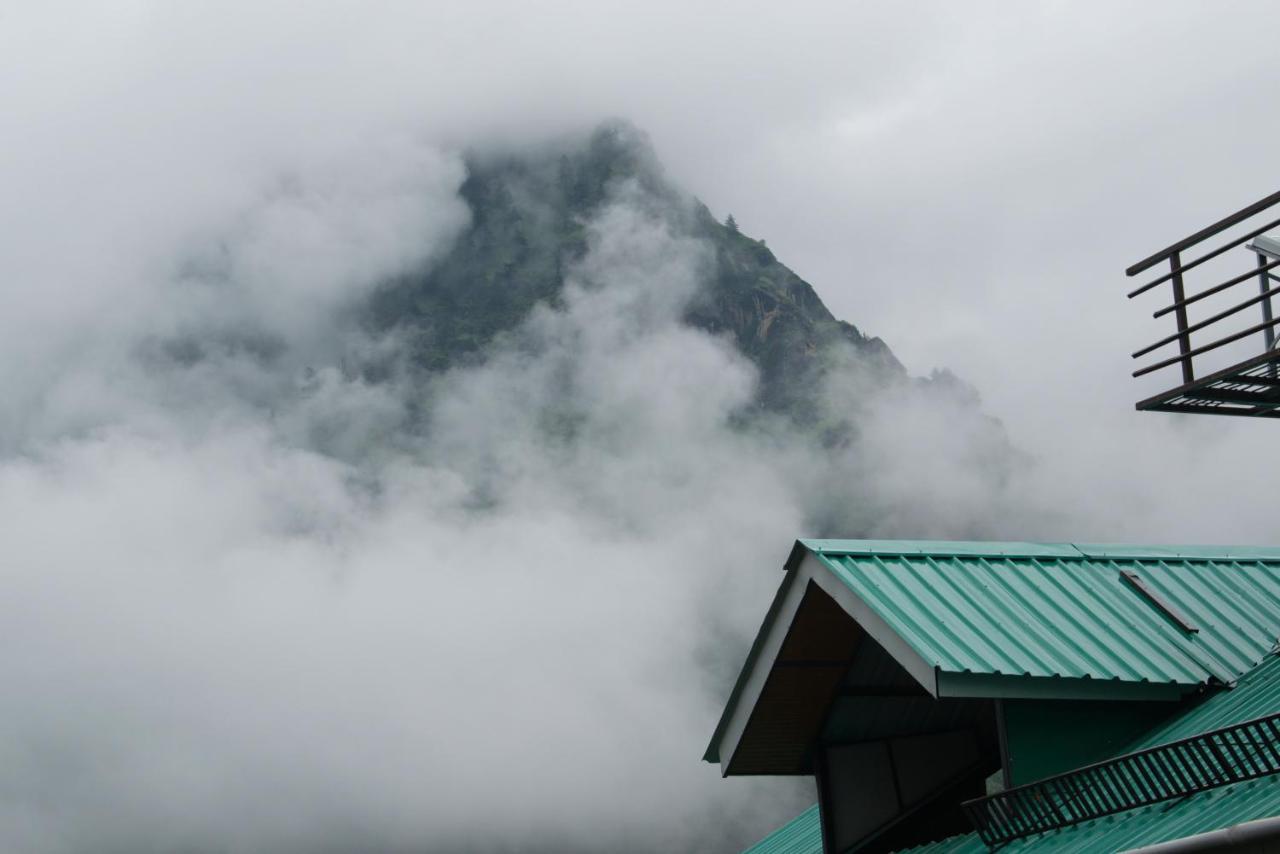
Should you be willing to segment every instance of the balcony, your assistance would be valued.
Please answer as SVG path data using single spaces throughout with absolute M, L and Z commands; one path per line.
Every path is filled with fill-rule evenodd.
M 1271 297 L 1280 291 L 1280 233 L 1273 237 L 1266 233 L 1280 228 L 1280 197 L 1279 191 L 1130 266 L 1125 273 L 1131 277 L 1167 266 L 1166 271 L 1127 294 L 1131 299 L 1152 293 L 1169 295 L 1171 300 L 1155 309 L 1152 316 L 1158 321 L 1173 315 L 1172 330 L 1131 354 L 1134 359 L 1154 359 L 1133 372 L 1135 378 L 1158 372 L 1182 382 L 1137 403 L 1138 410 L 1280 418 L 1280 350 L 1276 346 L 1276 327 L 1280 322 L 1273 314 Z M 1214 284 L 1192 288 L 1191 279 Z

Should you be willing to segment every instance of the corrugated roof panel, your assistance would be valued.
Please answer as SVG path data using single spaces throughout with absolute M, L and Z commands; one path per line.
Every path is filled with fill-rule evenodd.
M 1143 846 L 1187 837 L 1280 813 L 1280 775 L 1199 793 L 1174 804 L 1160 804 L 1111 816 L 1049 833 L 1014 841 L 1001 847 L 1002 854 L 1058 854 L 1062 852 L 1120 852 Z M 975 833 L 911 849 L 909 854 L 987 854 L 988 850 Z
M 1000 847 L 1001 854 L 1056 854 L 1068 852 L 1116 852 L 1195 835 L 1253 820 L 1280 814 L 1280 775 L 1202 792 L 1173 804 L 1163 803 L 1110 816 L 1037 836 L 1016 840 Z M 816 805 L 743 854 L 821 854 L 820 824 Z M 906 854 L 988 854 L 988 849 L 975 832 L 901 851 Z M 794 847 L 768 847 L 776 844 Z M 775 835 L 786 834 L 775 841 Z
M 819 806 L 815 804 L 744 852 L 742 854 L 822 854 L 822 844 Z
M 803 540 L 825 566 L 891 626 L 920 656 L 943 672 L 1077 678 L 1196 685 L 1215 680 L 1229 683 L 1259 661 L 1280 634 L 1280 550 L 1263 548 L 1077 546 L 1060 544 Z M 1158 604 L 1121 578 L 1122 570 L 1135 574 L 1152 594 L 1191 621 L 1198 631 L 1188 633 Z
M 1262 663 L 1241 678 L 1233 688 L 1220 690 L 1208 696 L 1176 717 L 1158 726 L 1124 749 L 1122 753 L 1129 753 L 1183 739 L 1275 713 L 1280 710 L 1280 656 L 1273 654 L 1267 656 Z
M 1083 850 L 1121 850 L 1189 836 L 1247 821 L 1280 814 L 1280 774 L 1249 783 L 1207 791 L 1175 805 L 1159 804 L 1015 842 L 1001 849 L 1010 852 L 1041 852 Z M 1242 677 L 1233 688 L 1216 691 L 1167 722 L 1159 725 L 1120 752 L 1129 753 L 1192 737 L 1280 711 L 1280 656 L 1272 653 Z M 987 851 L 975 833 L 913 849 L 910 854 L 967 854 Z
M 1002 851 L 1036 853 L 1085 850 L 1111 851 L 1141 846 L 1205 832 L 1249 820 L 1280 814 L 1280 775 L 1200 794 L 1172 807 L 1163 803 L 1009 844 Z M 1233 688 L 1219 690 L 1125 748 L 1124 753 L 1134 752 L 1280 711 L 1280 655 L 1271 654 L 1241 678 Z M 821 828 L 816 804 L 749 850 L 747 854 L 821 854 Z M 974 833 L 911 849 L 911 854 L 984 854 L 988 850 Z
M 1125 749 L 1128 753 L 1280 711 L 1280 656 L 1270 654 L 1280 634 L 1280 549 L 1249 547 L 1142 546 L 806 540 L 801 543 L 927 661 L 945 672 L 1068 677 L 1194 685 L 1214 679 L 1237 684 L 1231 689 L 1218 690 Z M 1172 804 L 1162 803 L 1009 843 L 1002 852 L 1120 851 L 1189 836 L 1280 813 L 1280 774 L 1203 792 Z M 750 854 L 820 854 L 821 828 L 816 805 L 749 850 Z M 912 849 L 912 854 L 983 854 L 987 850 L 975 833 Z M 1121 571 L 1136 573 L 1156 600 L 1144 596 L 1121 578 Z M 1186 632 L 1164 611 L 1165 606 L 1182 614 L 1197 630 Z

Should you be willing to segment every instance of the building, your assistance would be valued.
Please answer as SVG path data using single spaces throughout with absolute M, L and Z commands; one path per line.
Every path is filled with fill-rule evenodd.
M 785 567 L 783 582 L 745 663 L 705 756 L 726 774 L 812 775 L 819 802 L 749 850 L 754 854 L 915 851 L 924 854 L 1075 851 L 1104 852 L 1280 851 L 1280 549 L 1052 544 L 800 540 Z M 1128 293 L 1131 299 L 1169 287 L 1171 301 L 1153 311 L 1153 320 L 1173 315 L 1174 329 L 1131 355 L 1156 360 L 1132 372 L 1136 378 L 1176 368 L 1181 379 L 1137 403 L 1140 410 L 1262 417 L 1280 417 L 1280 354 L 1271 299 L 1280 289 L 1280 241 L 1266 233 L 1280 227 L 1278 191 L 1128 267 L 1131 277 L 1167 263 L 1168 270 Z M 1258 292 L 1240 300 L 1238 288 L 1253 281 Z M 1215 284 L 1189 289 L 1190 277 L 1206 277 Z
M 744 665 L 704 758 L 720 764 L 723 774 L 812 775 L 819 802 L 750 850 L 755 854 L 912 851 L 934 852 L 1165 851 L 1159 844 L 1179 840 L 1177 850 L 1280 851 L 1280 781 L 1280 549 L 1009 543 L 801 540 L 791 553 L 778 591 Z

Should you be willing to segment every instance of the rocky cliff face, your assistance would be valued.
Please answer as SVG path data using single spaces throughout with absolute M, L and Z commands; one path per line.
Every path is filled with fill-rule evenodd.
M 625 184 L 631 188 L 630 198 L 661 215 L 673 232 L 702 241 L 710 251 L 702 288 L 687 307 L 685 321 L 692 326 L 730 339 L 759 369 L 757 404 L 761 411 L 786 415 L 801 423 L 816 423 L 814 400 L 831 366 L 852 361 L 877 382 L 906 382 L 906 372 L 885 343 L 832 316 L 812 287 L 777 259 L 765 244 L 714 218 L 705 206 L 669 183 L 643 134 L 623 122 L 604 125 L 578 145 L 521 153 L 476 152 L 468 160 L 469 176 L 460 190 L 472 214 L 471 224 L 446 256 L 421 272 L 388 283 L 373 299 L 368 318 L 378 330 L 395 329 L 408 341 L 414 365 L 430 372 L 478 359 L 489 341 L 518 324 L 539 302 L 557 305 L 567 272 L 587 250 L 587 225 Z

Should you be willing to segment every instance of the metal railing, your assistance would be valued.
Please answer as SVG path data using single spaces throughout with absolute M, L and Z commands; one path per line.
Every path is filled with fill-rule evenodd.
M 962 804 L 984 844 L 995 846 L 1031 835 L 1215 788 L 1280 772 L 1280 714 L 1274 714 L 1115 758 Z
M 1188 295 L 1185 278 L 1188 272 L 1280 226 L 1280 217 L 1260 224 L 1260 214 L 1280 204 L 1280 192 L 1276 192 L 1129 267 L 1125 275 L 1132 277 L 1163 262 L 1168 262 L 1169 271 L 1129 292 L 1131 299 L 1169 282 L 1173 301 L 1153 312 L 1153 318 L 1174 314 L 1175 331 L 1133 352 L 1132 357 L 1138 359 L 1171 344 L 1177 343 L 1177 354 L 1143 366 L 1133 372 L 1134 378 L 1175 365 L 1180 365 L 1183 384 L 1188 385 L 1198 380 L 1196 358 L 1256 334 L 1262 333 L 1264 345 L 1257 357 L 1272 350 L 1275 344 L 1275 328 L 1280 322 L 1272 313 L 1271 296 L 1280 293 L 1280 275 L 1270 272 L 1280 266 L 1280 254 L 1270 254 L 1256 244 L 1245 247 L 1252 250 L 1257 260 L 1246 271 Z M 1257 280 L 1259 292 L 1193 323 L 1188 320 L 1188 307 L 1244 283 Z M 1184 263 L 1183 253 L 1231 228 L 1248 223 L 1250 230 Z M 1260 306 L 1262 321 L 1222 335 L 1221 322 L 1253 306 Z M 1219 336 L 1208 342 L 1193 346 L 1192 334 L 1207 333 Z

